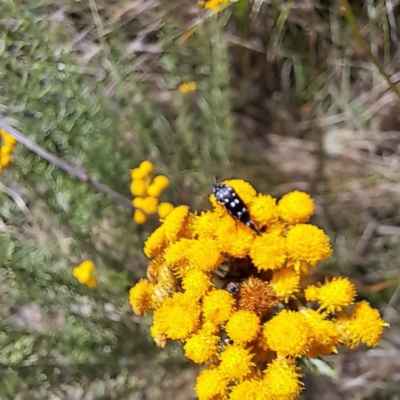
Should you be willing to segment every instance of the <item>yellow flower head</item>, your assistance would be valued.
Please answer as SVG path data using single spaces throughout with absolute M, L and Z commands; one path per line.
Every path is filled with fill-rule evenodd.
M 139 225 L 140 225 L 144 224 L 147 220 L 147 215 L 140 209 L 136 209 L 134 212 L 133 218 L 135 222 Z
M 4 168 L 10 164 L 11 160 L 11 154 L 15 145 L 17 142 L 15 138 L 9 134 L 4 130 L 0 130 L 0 174 Z M 94 278 L 87 285 L 90 287 L 95 287 L 97 283 Z
M 141 209 L 143 204 L 143 199 L 144 201 L 143 197 L 135 197 L 132 201 L 133 206 L 136 208 Z
M 273 233 L 279 235 L 285 236 L 287 229 L 288 224 L 280 220 L 278 220 L 273 222 L 272 222 L 267 225 L 266 230 L 267 233 Z
M 196 237 L 203 238 L 216 238 L 216 232 L 219 225 L 220 217 L 214 212 L 208 211 L 206 212 L 202 212 L 201 215 L 195 217 L 194 219 L 193 232 Z
M 149 311 L 153 310 L 153 305 L 151 300 L 154 289 L 154 285 L 142 278 L 135 286 L 130 289 L 129 294 L 129 302 L 135 314 L 143 316 Z
M 284 359 L 277 359 L 269 364 L 265 372 L 263 382 L 270 392 L 271 399 L 293 400 L 297 399 L 303 387 L 303 383 L 300 381 L 302 374 L 298 372 L 299 368 L 294 363 Z
M 157 198 L 162 194 L 163 191 L 164 190 L 159 187 L 153 184 L 150 184 L 147 189 L 147 194 L 150 196 Z
M 257 227 L 261 228 L 272 222 L 277 220 L 278 214 L 276 203 L 276 199 L 268 195 L 258 194 L 252 201 L 249 207 L 249 212 L 251 216 L 252 221 L 256 224 Z
M 187 249 L 191 246 L 192 239 L 187 239 L 183 238 L 169 245 L 165 252 L 163 256 L 167 264 L 174 268 L 175 273 L 180 277 L 183 277 L 183 275 L 189 268 L 185 268 L 181 272 L 179 268 L 183 266 L 183 264 L 187 263 Z
M 321 355 L 326 355 L 337 352 L 336 347 L 339 340 L 339 335 L 336 327 L 333 321 L 325 319 L 326 315 L 325 313 L 321 313 L 315 310 L 309 309 L 300 310 L 306 317 L 311 330 L 312 342 L 310 349 L 306 353 L 306 357 L 315 358 Z
M 324 232 L 323 230 L 313 225 L 303 224 L 298 224 L 290 228 L 287 234 L 286 241 L 288 255 L 292 260 L 301 261 L 305 261 L 311 268 L 319 262 L 321 262 L 331 256 L 332 252 L 330 245 L 328 236 Z
M 271 398 L 269 394 L 268 387 L 264 384 L 262 380 L 252 379 L 248 379 L 250 380 L 245 380 L 239 383 L 233 387 L 228 400 L 270 400 Z
M 161 307 L 154 312 L 154 325 L 160 333 L 164 333 L 169 338 L 173 340 L 184 340 L 187 338 L 199 328 L 201 308 L 199 304 L 183 293 L 175 293 L 172 297 L 165 299 Z
M 209 276 L 200 270 L 195 269 L 188 272 L 186 276 L 184 276 L 182 282 L 182 286 L 185 290 L 186 294 L 194 299 L 198 300 L 202 297 L 211 289 L 212 283 Z
M 142 207 L 141 207 L 144 212 L 149 215 L 155 213 L 157 209 L 158 203 L 158 199 L 154 197 L 148 196 L 143 199 Z
M 202 327 L 201 326 L 201 331 L 208 334 L 216 335 L 220 333 L 220 326 L 212 321 L 204 321 Z
M 153 258 L 161 254 L 164 250 L 167 245 L 167 243 L 164 226 L 160 226 L 149 236 L 145 243 L 144 247 L 144 251 L 145 255 L 149 258 Z
M 217 324 L 222 324 L 227 321 L 234 310 L 235 301 L 232 295 L 228 291 L 218 289 L 210 292 L 203 300 L 203 314 L 206 319 L 207 320 Z
M 354 348 L 363 343 L 371 347 L 375 347 L 379 342 L 383 333 L 383 328 L 389 326 L 389 325 L 382 320 L 378 310 L 372 308 L 366 300 L 355 303 L 353 310 L 349 313 L 340 313 L 335 321 L 335 323 L 339 332 L 339 340 L 347 347 Z
M 189 338 L 184 346 L 185 356 L 198 364 L 204 363 L 212 358 L 217 354 L 218 346 L 220 340 L 219 336 L 202 332 L 193 335 Z
M 300 274 L 290 267 L 286 267 L 273 272 L 273 277 L 270 284 L 279 300 L 287 303 L 290 298 L 300 291 Z
M 199 6 L 204 8 L 204 9 L 212 11 L 216 13 L 221 11 L 228 3 L 229 5 L 229 0 L 198 0 L 198 4 Z
M 383 333 L 383 328 L 389 326 L 389 324 L 384 322 L 381 317 L 378 310 L 372 308 L 368 302 L 364 300 L 356 303 L 350 315 L 352 320 L 352 324 L 353 332 L 357 333 L 361 339 L 361 342 L 364 343 L 370 347 L 375 347 L 379 342 Z
M 169 186 L 169 180 L 166 176 L 162 175 L 157 175 L 153 180 L 152 185 L 159 188 L 162 192 L 163 191 Z
M 142 170 L 138 167 L 130 170 L 131 179 L 132 181 L 139 180 L 143 180 L 145 179 L 147 175 L 146 175 L 145 171 Z
M 171 212 L 174 208 L 174 207 L 171 203 L 167 202 L 161 202 L 158 207 L 157 212 L 159 216 L 160 219 L 165 219 Z
M 97 283 L 98 283 L 96 278 L 92 277 L 88 280 L 87 285 L 90 289 L 96 288 L 94 287 L 97 287 Z
M 233 313 L 227 323 L 225 328 L 228 335 L 230 339 L 236 343 L 241 344 L 249 342 L 255 339 L 260 329 L 260 318 L 254 313 L 250 311 L 244 310 L 240 310 Z
M 239 258 L 245 258 L 248 254 L 251 247 L 254 241 L 255 235 L 254 231 L 245 225 L 239 222 L 227 213 L 226 216 L 220 218 L 216 233 L 218 246 L 222 252 L 232 257 Z
M 94 271 L 95 273 L 95 267 L 94 263 L 90 260 L 86 260 L 74 268 L 72 273 L 75 278 L 82 284 L 88 286 L 89 288 L 93 288 L 97 286 L 97 281 L 93 276 Z
M 252 361 L 253 356 L 248 349 L 246 349 L 239 345 L 234 344 L 232 345 L 227 345 L 224 350 L 220 355 L 220 362 L 219 368 L 224 375 L 231 380 L 236 379 L 240 379 L 245 377 L 250 373 L 252 368 L 254 364 Z
M 207 273 L 211 273 L 215 269 L 223 262 L 223 258 L 217 246 L 217 242 L 212 239 L 204 238 L 206 239 L 192 240 L 190 246 L 187 250 L 187 260 L 189 264 L 193 267 L 201 270 Z
M 228 381 L 222 372 L 218 369 L 206 369 L 201 371 L 199 375 L 196 380 L 195 391 L 197 396 L 199 400 L 216 400 L 223 399 L 227 392 L 227 387 Z
M 148 176 L 153 170 L 153 163 L 147 160 L 140 162 L 138 169 L 139 167 L 140 171 L 145 175 L 143 176 Z
M 303 223 L 307 222 L 314 213 L 314 203 L 310 196 L 306 192 L 294 191 L 284 195 L 278 204 L 279 213 L 282 220 L 290 224 L 294 224 Z
M 260 316 L 269 310 L 276 305 L 277 301 L 276 296 L 271 286 L 266 282 L 261 279 L 253 277 L 248 277 L 240 286 L 239 296 L 238 301 L 238 308 L 242 310 L 246 310 L 251 311 Z
M 311 342 L 311 335 L 310 328 L 307 322 L 307 318 L 303 315 L 294 311 L 289 311 L 285 309 L 281 311 L 269 321 L 265 323 L 263 333 L 268 345 L 272 350 L 276 351 L 278 355 L 294 357 L 300 357 L 309 349 Z
M 148 187 L 147 183 L 143 180 L 139 179 L 135 180 L 133 180 L 130 185 L 130 190 L 132 195 L 135 196 L 139 196 L 141 197 L 146 196 L 147 192 L 147 187 Z
M 17 142 L 17 140 L 5 130 L 1 129 L 0 132 L 0 145 L 7 147 L 11 149 L 14 147 Z
M 250 256 L 254 264 L 259 271 L 264 270 L 275 270 L 281 268 L 285 263 L 287 256 L 286 242 L 284 238 L 276 234 L 270 233 L 265 233 L 255 238 L 250 251 Z
M 166 237 L 169 242 L 173 242 L 180 238 L 185 237 L 186 231 L 187 230 L 190 217 L 189 206 L 178 206 L 172 210 L 170 214 L 165 218 L 163 225 L 165 232 Z
M 355 298 L 356 292 L 355 286 L 351 283 L 349 279 L 345 277 L 336 277 L 322 285 L 320 283 L 316 286 L 309 286 L 304 290 L 306 301 L 317 301 L 320 305 L 320 309 L 325 309 L 329 312 L 341 311 L 343 308 L 353 304 Z
M 178 88 L 181 93 L 186 94 L 184 93 L 189 93 L 195 91 L 197 87 L 197 85 L 195 81 L 188 81 L 190 82 L 186 82 L 179 85 L 179 88 Z

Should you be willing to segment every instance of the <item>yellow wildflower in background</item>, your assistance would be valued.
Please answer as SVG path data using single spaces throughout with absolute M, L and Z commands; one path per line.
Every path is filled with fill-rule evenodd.
M 181 92 L 183 94 L 189 93 L 195 91 L 197 87 L 197 83 L 194 81 L 188 81 L 190 82 L 186 82 L 179 85 L 179 92 Z
M 95 267 L 94 263 L 90 260 L 86 260 L 74 268 L 72 273 L 75 278 L 82 284 L 87 286 L 92 289 L 93 287 L 94 289 L 97 285 L 97 281 L 95 277 L 93 275 L 95 271 Z
M 6 132 L 5 130 L 1 129 L 0 132 L 0 173 L 3 171 L 4 167 L 8 166 L 10 164 L 11 160 L 11 155 L 14 148 L 17 142 L 15 138 Z
M 213 195 L 209 196 L 213 210 L 194 214 L 184 205 L 173 208 L 162 220 L 162 225 L 151 234 L 144 245 L 144 253 L 150 259 L 147 272 L 147 280 L 141 280 L 130 290 L 130 303 L 134 312 L 139 315 L 154 311 L 151 335 L 158 346 L 165 348 L 168 339 L 182 342 L 186 357 L 206 367 L 196 379 L 195 391 L 199 400 L 270 400 L 296 400 L 303 388 L 301 368 L 296 364 L 296 360 L 308 357 L 313 358 L 338 352 L 338 346 L 343 345 L 351 349 L 363 343 L 369 346 L 377 345 L 387 324 L 381 318 L 378 311 L 372 308 L 366 301 L 356 302 L 356 289 L 347 277 L 339 277 L 309 285 L 309 270 L 332 255 L 329 239 L 323 230 L 307 222 L 314 212 L 314 202 L 308 194 L 297 191 L 286 194 L 280 201 L 268 195 L 259 193 L 247 182 L 237 179 L 222 182 L 231 189 L 228 202 L 222 202 Z M 241 219 L 242 214 L 231 213 L 242 200 L 252 222 L 247 225 Z M 166 186 L 165 177 L 152 180 L 156 188 Z M 135 198 L 134 203 L 143 205 L 140 201 Z M 139 180 L 145 179 L 136 171 Z
M 222 10 L 223 8 L 229 4 L 229 0 L 198 0 L 198 5 L 203 8 L 214 12 L 218 12 Z
M 134 219 L 136 223 L 140 225 L 143 224 L 147 221 L 147 215 L 140 209 L 136 209 L 134 212 Z
M 173 209 L 174 207 L 171 203 L 167 202 L 161 202 L 158 207 L 157 209 L 157 213 L 158 213 L 160 219 L 165 219 L 170 213 Z
M 146 160 L 138 164 L 140 165 L 130 171 L 131 178 L 130 191 L 134 198 L 131 202 L 135 209 L 133 218 L 137 224 L 142 225 L 147 221 L 149 215 L 155 214 L 157 212 L 160 219 L 164 219 L 174 208 L 172 204 L 165 202 L 159 203 L 159 198 L 169 185 L 169 179 L 163 175 L 158 175 L 153 178 L 151 174 L 152 174 L 154 167 L 150 161 Z

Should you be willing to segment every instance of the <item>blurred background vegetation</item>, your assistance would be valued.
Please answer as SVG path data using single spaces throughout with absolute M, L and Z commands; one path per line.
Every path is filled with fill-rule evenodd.
M 400 299 L 399 295 L 400 229 L 400 100 L 395 90 L 400 80 L 399 10 L 398 1 L 352 1 L 353 21 L 344 1 L 239 0 L 217 14 L 200 9 L 194 0 L 143 0 L 21 1 L 3 0 L 0 5 L 0 118 L 15 127 L 40 146 L 129 198 L 130 170 L 147 158 L 155 164 L 156 172 L 166 174 L 172 182 L 164 197 L 176 205 L 188 204 L 194 209 L 204 209 L 214 181 L 238 176 L 252 182 L 256 189 L 278 197 L 295 188 L 309 192 L 316 201 L 317 211 L 313 222 L 328 231 L 336 256 L 317 270 L 315 279 L 337 274 L 351 276 L 362 298 L 367 298 L 391 324 L 377 350 L 363 348 L 324 359 L 332 368 L 324 375 L 327 364 L 319 365 L 307 377 L 303 399 L 400 399 Z M 185 360 L 179 347 L 170 345 L 165 352 L 155 347 L 148 333 L 150 320 L 133 316 L 128 303 L 128 289 L 145 273 L 146 261 L 141 251 L 144 240 L 157 224 L 155 218 L 138 227 L 132 219 L 132 210 L 74 178 L 19 144 L 15 148 L 14 161 L 0 177 L 0 399 L 194 399 L 193 386 L 198 367 Z M 72 277 L 72 268 L 86 258 L 96 262 L 98 287 L 90 290 Z M 197 89 L 191 93 L 179 93 L 178 86 L 186 81 L 196 81 Z M 377 61 L 388 75 L 378 69 Z

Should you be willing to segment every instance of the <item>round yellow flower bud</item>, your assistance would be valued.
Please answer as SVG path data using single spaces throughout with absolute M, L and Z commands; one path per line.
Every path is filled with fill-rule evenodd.
M 163 191 L 163 189 L 153 183 L 151 184 L 150 184 L 147 190 L 148 195 L 154 197 L 159 197 Z
M 278 207 L 281 218 L 286 222 L 290 224 L 294 224 L 307 222 L 314 212 L 314 203 L 311 197 L 307 193 L 298 191 L 294 191 L 284 195 L 278 204 Z
M 144 198 L 142 197 L 135 197 L 132 202 L 133 206 L 136 208 L 142 209 L 143 205 L 143 202 Z
M 147 220 L 147 216 L 146 215 L 142 210 L 138 209 L 137 208 L 134 212 L 134 216 L 133 217 L 136 223 L 140 225 L 144 224 Z
M 146 176 L 145 172 L 140 169 L 138 167 L 131 170 L 130 171 L 131 176 L 131 180 L 143 180 Z
M 144 197 L 142 207 L 143 211 L 147 214 L 153 214 L 156 212 L 158 204 L 158 199 L 150 196 L 149 196 L 145 198 Z
M 138 168 L 147 176 L 153 171 L 153 163 L 147 160 L 144 160 L 146 161 L 141 162 Z
M 157 211 L 160 219 L 163 219 L 167 217 L 174 208 L 174 207 L 171 203 L 167 202 L 163 202 L 159 204 Z
M 169 180 L 166 176 L 162 175 L 159 175 L 155 177 L 152 183 L 152 185 L 154 185 L 161 189 L 161 190 L 165 190 L 169 185 Z
M 130 187 L 131 194 L 134 196 L 142 196 L 140 197 L 146 196 L 147 192 L 147 184 L 144 180 L 140 179 L 139 179 L 132 181 Z

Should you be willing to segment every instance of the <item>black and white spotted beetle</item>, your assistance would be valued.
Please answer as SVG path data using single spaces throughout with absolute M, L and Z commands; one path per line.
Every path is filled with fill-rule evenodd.
M 250 218 L 250 215 L 248 209 L 243 201 L 234 190 L 231 186 L 226 184 L 221 183 L 217 183 L 213 185 L 213 193 L 217 200 L 219 202 L 223 205 L 232 216 L 252 229 L 257 231 L 253 223 Z

